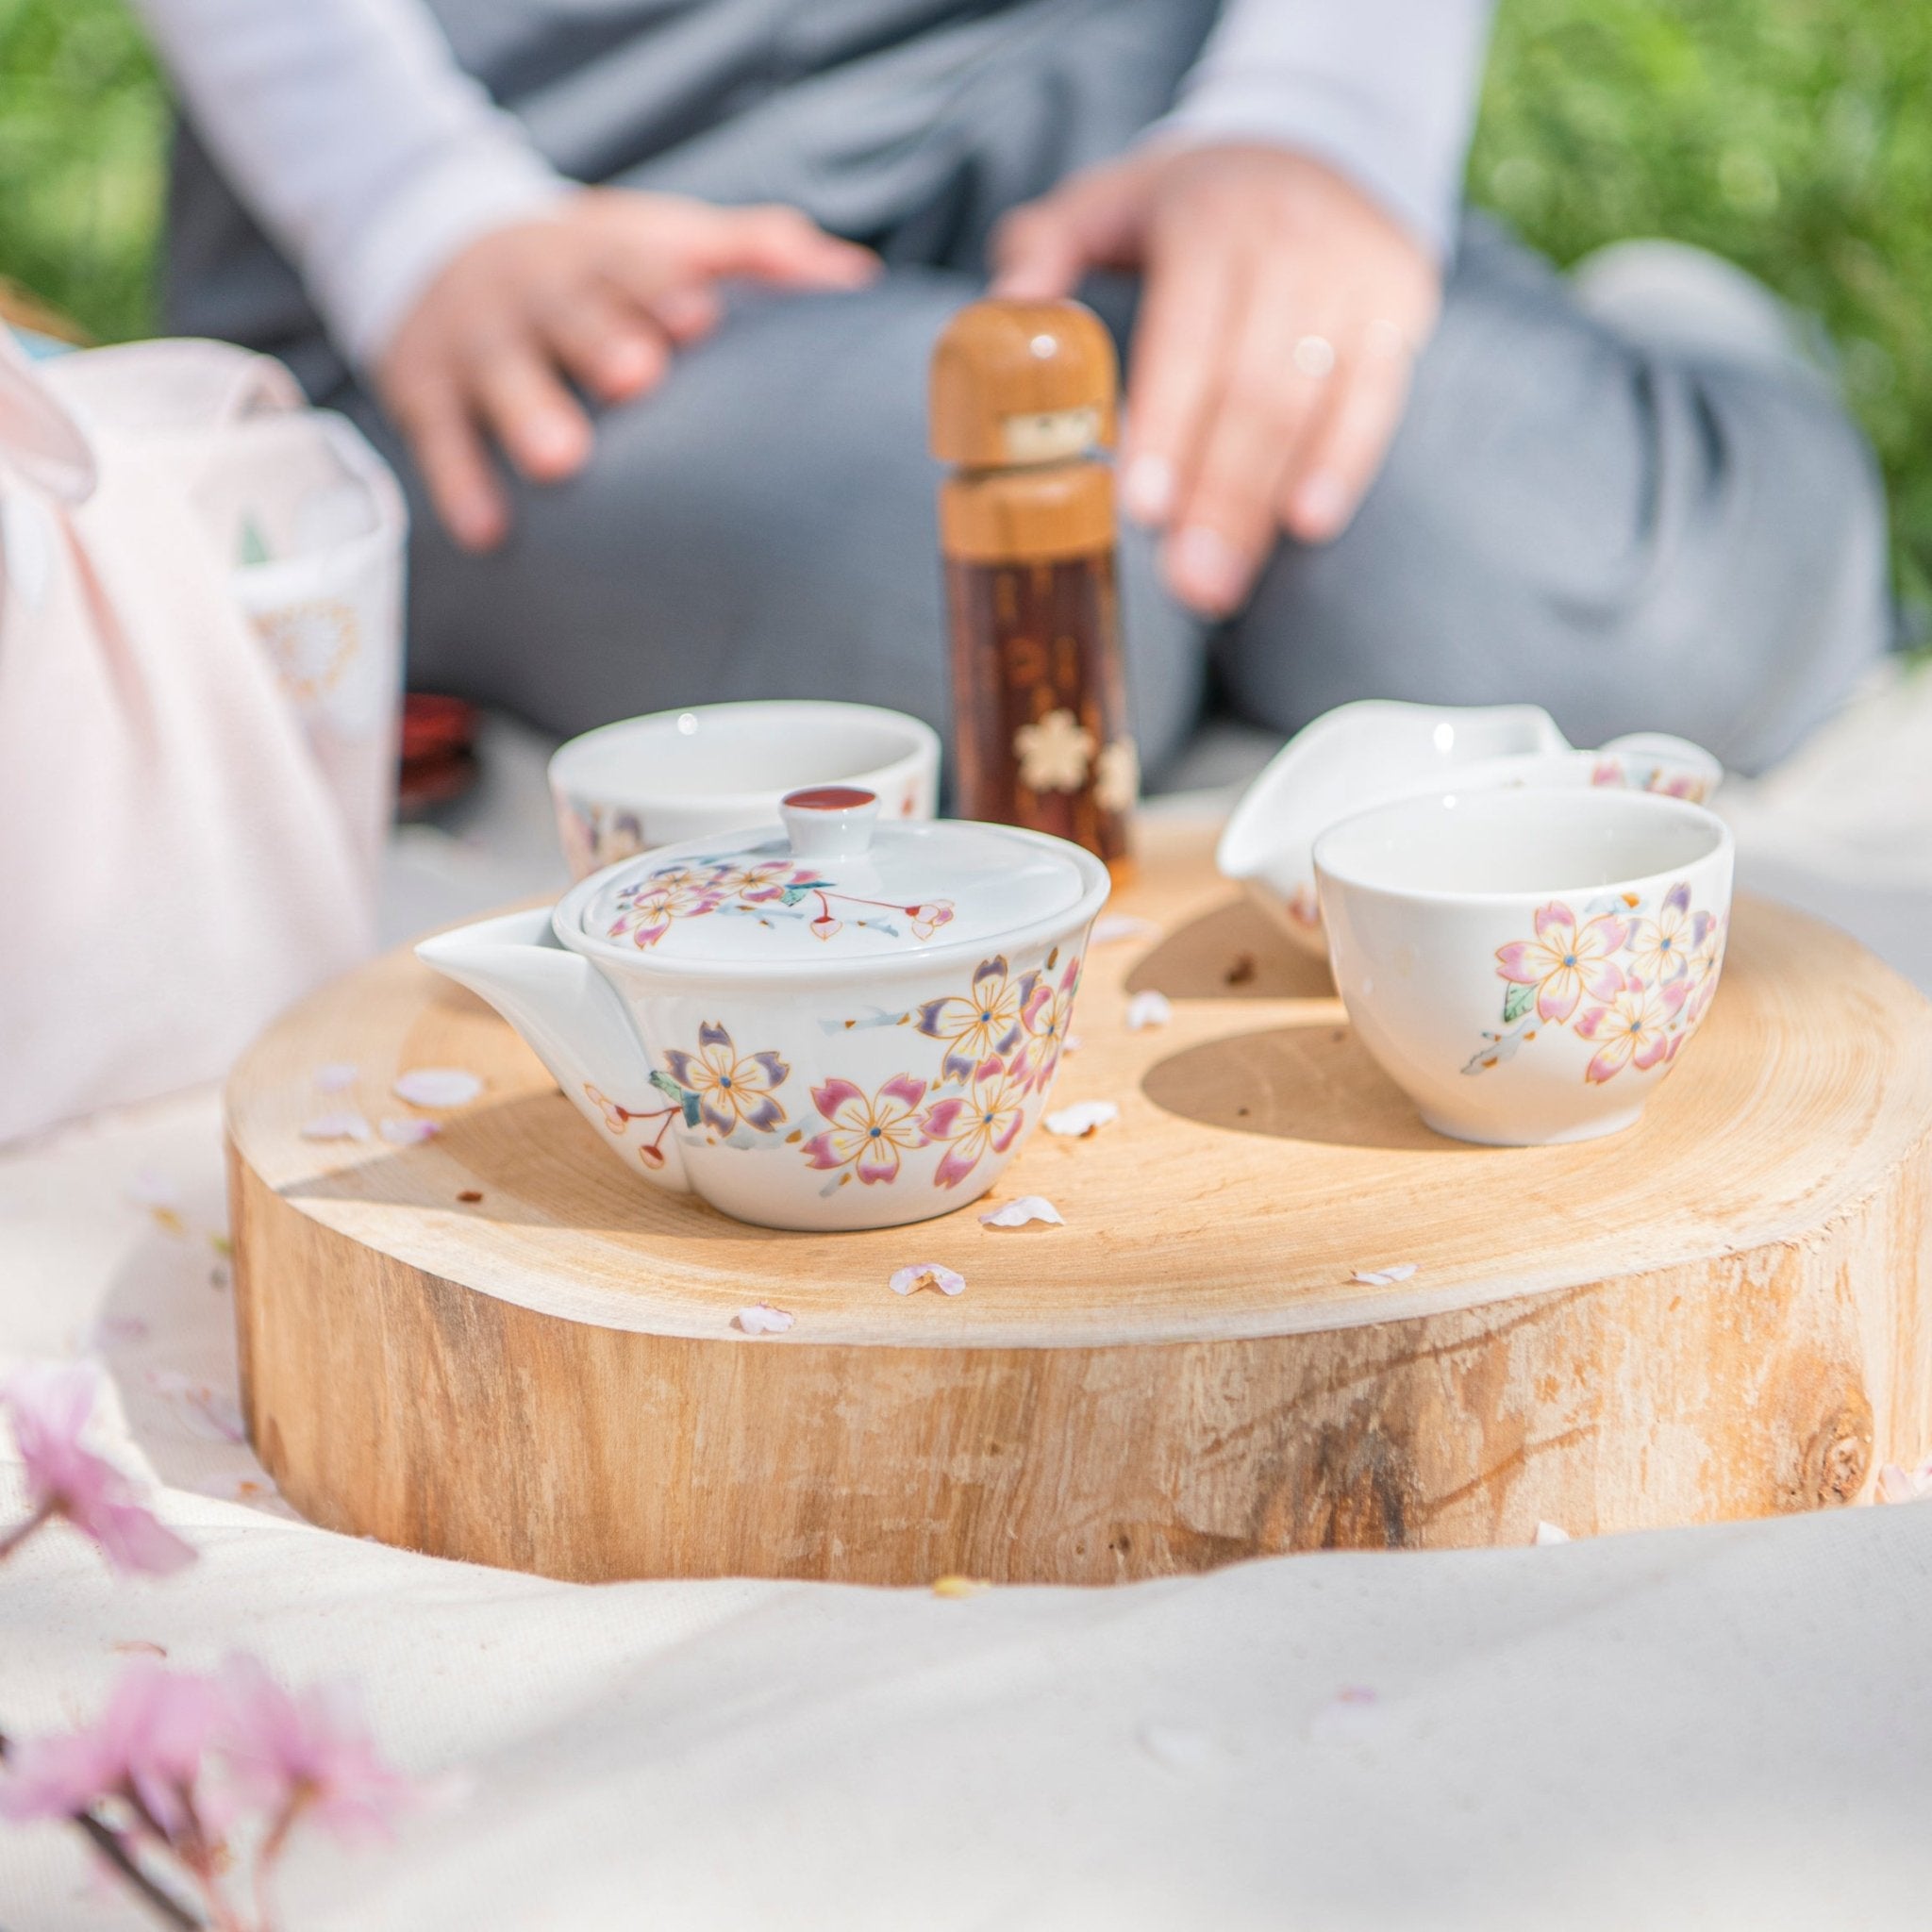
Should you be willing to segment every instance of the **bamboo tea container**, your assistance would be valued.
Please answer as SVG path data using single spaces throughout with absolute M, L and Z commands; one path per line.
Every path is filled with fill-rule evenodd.
M 1139 790 L 1138 752 L 1129 733 L 1118 628 L 1112 472 L 1094 453 L 1115 441 L 1117 367 L 1112 341 L 1098 318 L 1078 303 L 985 301 L 965 308 L 947 327 L 936 348 L 931 374 L 931 449 L 954 470 L 940 490 L 940 527 L 947 587 L 953 687 L 956 810 L 963 817 L 1019 824 L 1075 841 L 1124 873 L 1130 814 Z

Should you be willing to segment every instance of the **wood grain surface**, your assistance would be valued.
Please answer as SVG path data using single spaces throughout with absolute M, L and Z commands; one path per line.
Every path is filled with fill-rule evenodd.
M 323 1524 L 442 1554 L 580 1578 L 745 1574 L 914 1584 L 952 1572 L 1008 1580 L 1104 1583 L 1292 1548 L 1524 1541 L 1541 1518 L 1577 1534 L 1828 1506 L 1858 1496 L 1880 1462 L 1931 1451 L 1932 1007 L 1844 936 L 1778 907 L 1740 901 L 1724 980 L 1706 1024 L 1635 1130 L 1563 1149 L 1477 1149 L 1436 1138 L 1358 1048 L 1321 969 L 1291 952 L 1212 871 L 1210 826 L 1143 825 L 1139 881 L 1110 909 L 1154 921 L 1157 932 L 1094 949 L 1056 1102 L 1111 1099 L 1121 1117 L 1088 1140 L 1032 1139 L 988 1203 L 910 1229 L 822 1237 L 756 1230 L 628 1176 L 493 1012 L 399 953 L 316 994 L 260 1039 L 230 1083 L 229 1127 L 244 1399 L 254 1441 L 293 1505 Z M 430 1064 L 473 1068 L 487 1089 L 420 1147 L 304 1141 L 302 1123 L 348 1103 L 374 1119 L 415 1112 L 387 1091 L 398 1072 Z M 1068 1225 L 997 1233 L 977 1213 L 1022 1192 L 1052 1198 Z M 893 1269 L 934 1260 L 966 1274 L 963 1295 L 891 1293 Z M 1145 987 L 1171 996 L 1171 1024 L 1128 1032 L 1125 1001 Z M 730 1319 L 759 1300 L 794 1313 L 790 1332 L 750 1339 Z M 358 1091 L 318 1095 L 312 1070 L 340 1060 L 360 1069 Z M 1413 1276 L 1376 1288 L 1354 1274 L 1407 1261 Z

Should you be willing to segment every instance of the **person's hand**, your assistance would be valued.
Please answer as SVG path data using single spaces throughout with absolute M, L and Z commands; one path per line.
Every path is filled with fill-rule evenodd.
M 438 514 L 457 542 L 471 550 L 493 547 L 508 528 L 508 503 L 491 460 L 486 437 L 497 441 L 517 470 L 533 481 L 556 481 L 580 470 L 591 451 L 592 425 L 569 384 L 603 403 L 640 397 L 663 379 L 673 350 L 708 332 L 720 315 L 719 281 L 741 277 L 797 288 L 854 288 L 871 279 L 879 267 L 872 253 L 825 234 L 801 213 L 786 207 L 722 208 L 682 197 L 618 190 L 584 190 L 541 217 L 507 225 L 478 238 L 442 268 L 405 317 L 376 362 L 377 391 L 411 448 Z
M 1043 300 L 1069 294 L 1091 267 L 1141 269 L 1144 284 L 1131 359 L 1122 497 L 1130 516 L 1166 530 L 1162 567 L 1176 596 L 1205 614 L 1223 617 L 1241 607 L 1282 528 L 1307 542 L 1326 541 L 1344 529 L 1375 475 L 1405 408 L 1413 360 L 1433 327 L 1440 305 L 1440 272 L 1421 244 L 1360 191 L 1317 160 L 1274 147 L 1233 145 L 1137 154 L 1072 177 L 1044 198 L 1010 212 L 993 237 L 994 294 Z

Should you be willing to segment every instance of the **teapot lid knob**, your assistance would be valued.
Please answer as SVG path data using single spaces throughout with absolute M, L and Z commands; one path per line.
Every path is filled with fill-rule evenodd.
M 796 790 L 781 799 L 779 808 L 793 856 L 817 859 L 854 857 L 869 850 L 880 806 L 875 793 L 858 787 L 831 785 Z

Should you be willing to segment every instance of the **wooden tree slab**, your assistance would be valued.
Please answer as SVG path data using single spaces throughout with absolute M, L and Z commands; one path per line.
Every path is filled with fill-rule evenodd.
M 627 1176 L 495 1014 L 401 952 L 328 987 L 278 1022 L 238 1067 L 227 1096 L 241 1343 L 251 1437 L 292 1505 L 320 1524 L 450 1556 L 582 1579 L 735 1574 L 912 1584 L 953 1572 L 1003 1580 L 1107 1583 L 1300 1547 L 1523 1543 L 1542 1518 L 1578 1534 L 1827 1507 L 1857 1499 L 1879 1464 L 1932 1451 L 1932 1007 L 1845 936 L 1777 907 L 1740 901 L 1724 980 L 1706 1025 L 1637 1128 L 1611 1140 L 1541 1150 L 1478 1149 L 1436 1138 L 1358 1047 L 1321 970 L 1290 952 L 1212 871 L 1208 827 L 1146 825 L 1139 881 L 1115 903 L 1159 932 L 1094 949 L 1056 1102 L 1113 1099 L 1121 1118 L 1086 1141 L 1035 1136 L 991 1198 L 1046 1194 L 1068 1225 L 999 1234 L 969 1208 L 912 1229 L 822 1237 L 754 1229 Z M 302 1123 L 346 1102 L 375 1119 L 412 1112 L 387 1091 L 398 1072 L 425 1064 L 475 1069 L 487 1091 L 418 1147 L 304 1141 Z M 943 1261 L 968 1277 L 963 1295 L 891 1294 L 887 1277 L 908 1261 Z M 1151 986 L 1174 1000 L 1170 1025 L 1128 1032 L 1128 993 Z M 789 1333 L 749 1339 L 730 1320 L 758 1300 L 795 1313 Z M 344 1060 L 361 1071 L 356 1092 L 318 1095 L 312 1070 Z M 1376 1288 L 1354 1274 L 1407 1261 L 1413 1276 Z

